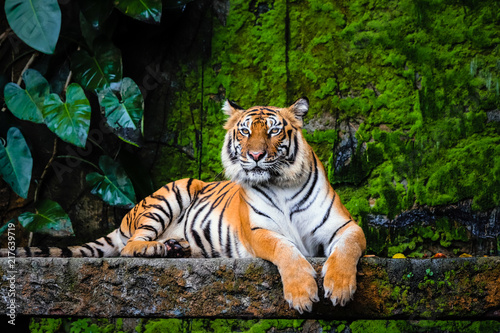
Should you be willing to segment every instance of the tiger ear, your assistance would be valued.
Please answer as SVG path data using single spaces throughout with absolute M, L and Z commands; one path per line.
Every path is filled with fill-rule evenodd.
M 299 99 L 294 103 L 294 104 L 289 107 L 289 109 L 295 116 L 298 120 L 302 121 L 306 114 L 307 114 L 309 107 L 309 101 L 307 97 L 303 97 Z
M 238 112 L 244 111 L 244 109 L 238 105 L 233 101 L 229 100 L 226 100 L 222 108 L 222 109 L 226 115 L 230 116 Z

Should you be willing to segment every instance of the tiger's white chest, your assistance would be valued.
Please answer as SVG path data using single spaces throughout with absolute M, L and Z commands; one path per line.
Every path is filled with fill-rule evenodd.
M 326 203 L 327 192 L 323 188 L 318 186 L 316 189 L 311 189 L 299 187 L 289 188 L 283 188 L 267 186 L 255 186 L 246 190 L 248 198 L 249 210 L 249 219 L 251 224 L 251 228 L 261 228 L 273 231 L 280 235 L 294 244 L 304 256 L 317 256 L 319 240 L 311 236 L 312 232 L 316 226 L 320 224 L 323 217 L 328 207 L 321 203 Z

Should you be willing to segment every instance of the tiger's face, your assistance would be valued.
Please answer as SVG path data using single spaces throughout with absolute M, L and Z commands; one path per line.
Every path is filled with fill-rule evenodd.
M 223 110 L 230 116 L 225 126 L 227 131 L 221 155 L 226 175 L 233 181 L 243 184 L 275 183 L 284 186 L 290 185 L 299 180 L 306 174 L 303 165 L 309 153 L 308 146 L 303 137 L 301 130 L 303 117 L 308 111 L 308 99 L 301 98 L 288 108 L 279 108 L 271 106 L 257 106 L 245 110 L 226 100 Z

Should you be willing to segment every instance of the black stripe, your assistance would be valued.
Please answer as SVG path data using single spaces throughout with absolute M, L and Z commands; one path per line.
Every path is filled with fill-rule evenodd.
M 170 220 L 167 226 L 168 227 L 173 218 L 173 212 L 171 206 L 166 198 L 162 195 L 160 195 L 152 196 L 154 195 L 150 196 L 154 199 L 161 201 L 165 203 L 168 209 L 168 212 L 166 212 L 162 207 L 162 210 L 169 219 Z M 165 228 L 165 226 L 162 227 Z
M 90 250 L 91 254 L 90 256 L 92 257 L 96 256 L 94 254 L 94 249 L 90 246 L 88 244 L 84 244 L 83 246 L 82 244 L 82 247 L 87 249 Z
M 163 232 L 165 229 L 165 222 L 163 218 L 159 213 L 153 212 L 147 212 L 142 216 L 148 219 L 152 220 L 161 224 L 161 231 Z
M 251 229 L 252 231 L 262 229 L 264 228 L 258 227 L 252 227 Z
M 179 188 L 175 185 L 175 181 L 173 184 L 173 188 L 172 189 L 175 194 L 176 199 L 179 207 L 179 209 L 182 213 L 183 209 L 182 197 Z
M 189 199 L 191 202 L 192 198 L 190 189 L 193 181 L 194 180 L 193 178 L 189 178 L 187 184 L 186 189 L 189 196 Z
M 299 203 L 294 206 L 294 208 L 297 207 L 299 210 L 301 205 L 308 199 L 315 187 L 318 179 L 317 162 L 316 158 L 313 158 L 314 164 L 313 170 L 310 172 L 314 174 L 314 178 L 313 179 L 312 184 L 309 189 L 306 195 L 304 195 Z M 301 189 L 301 190 L 299 192 L 303 190 L 307 184 L 307 182 Z M 295 197 L 298 193 L 294 196 Z M 292 210 L 296 210 L 294 209 L 292 209 Z
M 30 247 L 24 247 L 24 249 L 26 253 L 26 257 L 32 257 L 32 255 Z
M 100 249 L 96 249 L 97 253 L 98 253 L 98 257 L 100 257 L 100 258 L 104 256 L 104 254 L 102 250 Z
M 228 224 L 227 229 L 226 238 L 225 251 L 225 252 L 228 257 L 233 257 L 232 252 L 231 240 L 230 233 L 230 227 Z
M 202 251 L 203 256 L 206 258 L 208 257 L 208 255 L 203 245 L 201 238 L 198 233 L 197 231 L 193 230 L 190 231 L 192 232 L 195 242 L 197 245 Z
M 129 236 L 127 236 L 122 230 L 120 226 L 119 230 L 120 234 L 124 237 L 128 239 L 129 238 L 131 237 Z
M 228 199 L 225 204 L 219 216 L 218 225 L 219 238 L 219 242 L 221 249 L 225 248 L 223 247 L 222 230 L 223 218 L 227 208 L 230 204 L 231 203 L 233 198 L 239 191 L 235 191 Z M 230 256 L 227 254 L 226 252 L 226 256 Z M 227 247 L 227 242 L 226 245 Z
M 48 257 L 50 253 L 50 249 L 49 248 L 45 246 L 41 246 L 40 248 L 39 246 L 37 253 L 36 251 L 35 256 L 42 257 Z
M 233 184 L 233 183 L 229 181 L 216 193 L 218 194 L 228 186 Z
M 340 230 L 344 227 L 351 222 L 352 222 L 352 220 L 348 220 L 348 221 L 336 230 L 331 237 L 328 243 L 330 245 L 332 242 L 334 238 L 338 232 Z
M 139 229 L 143 229 L 147 230 L 152 231 L 156 234 L 155 235 L 154 239 L 157 239 L 158 237 L 158 232 L 153 226 L 149 225 L 141 225 L 141 226 L 137 228 L 137 230 Z
M 295 199 L 307 186 L 310 180 L 312 173 L 313 172 L 309 172 L 308 175 L 308 177 L 301 188 L 289 199 L 286 201 L 291 201 Z
M 255 186 L 252 186 L 252 188 L 256 190 L 258 192 L 262 194 L 276 209 L 282 213 L 284 212 L 276 205 L 275 200 L 273 200 L 263 191 L 259 188 Z
M 73 253 L 69 248 L 65 247 L 63 248 L 61 248 L 61 256 L 64 257 L 72 257 L 73 255 Z
M 103 246 L 103 243 L 102 243 L 97 240 L 96 240 L 92 242 L 100 246 Z
M 266 214 L 260 211 L 249 203 L 248 201 L 244 199 L 245 201 L 253 211 L 257 214 L 265 217 L 273 221 L 274 221 L 273 219 Z
M 272 112 L 272 115 L 276 115 L 277 113 L 277 111 L 276 110 L 264 107 L 261 109 Z
M 109 245 L 113 247 L 114 247 L 114 245 L 110 237 L 106 236 L 105 235 L 104 239 L 107 243 Z
M 324 225 L 324 223 L 328 220 L 331 210 L 332 207 L 336 197 L 335 193 L 334 193 L 332 198 L 331 203 L 324 217 L 323 218 L 321 223 L 315 227 L 313 231 L 312 230 L 311 235 L 313 235 L 320 227 Z

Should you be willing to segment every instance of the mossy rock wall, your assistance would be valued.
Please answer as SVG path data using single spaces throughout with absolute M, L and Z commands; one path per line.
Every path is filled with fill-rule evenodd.
M 412 0 L 392 1 L 251 1 L 231 0 L 224 18 L 209 11 L 202 12 L 199 29 L 192 41 L 193 49 L 186 57 L 165 59 L 163 68 L 176 68 L 175 85 L 169 84 L 167 106 L 153 103 L 165 115 L 165 131 L 160 134 L 164 144 L 158 152 L 153 172 L 156 185 L 184 177 L 196 177 L 206 181 L 223 179 L 219 155 L 224 133 L 221 103 L 227 98 L 237 101 L 241 106 L 264 105 L 286 106 L 305 94 L 312 105 L 303 131 L 325 165 L 331 182 L 350 211 L 362 225 L 367 235 L 370 252 L 387 256 L 399 251 L 414 256 L 430 255 L 439 251 L 453 256 L 465 252 L 475 254 L 497 254 L 499 250 L 500 194 L 500 12 L 495 1 Z M 456 214 L 442 213 L 447 206 L 458 205 Z M 158 123 L 158 117 L 154 116 L 145 122 Z M 165 89 L 158 89 L 157 95 L 165 93 Z M 466 246 L 472 242 L 480 245 Z

